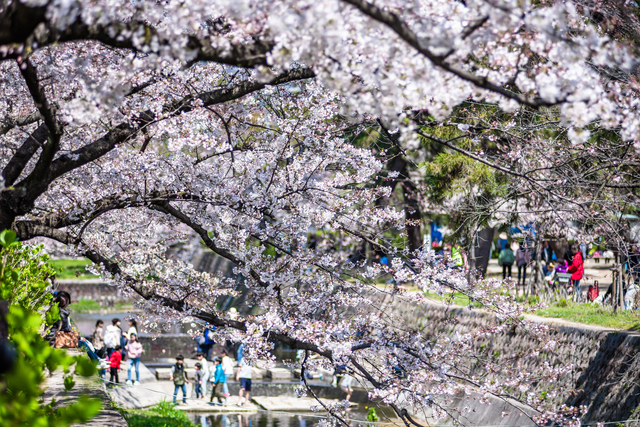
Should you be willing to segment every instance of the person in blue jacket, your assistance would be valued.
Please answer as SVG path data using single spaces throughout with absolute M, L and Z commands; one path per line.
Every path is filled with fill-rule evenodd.
M 215 356 L 214 361 L 216 365 L 212 383 L 214 384 L 213 390 L 211 396 L 210 403 L 212 403 L 215 396 L 218 400 L 218 404 L 227 406 L 227 398 L 224 392 L 224 385 L 226 382 L 226 377 L 222 364 L 221 358 Z

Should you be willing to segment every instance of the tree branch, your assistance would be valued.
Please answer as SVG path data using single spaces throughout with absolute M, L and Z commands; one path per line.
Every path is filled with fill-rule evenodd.
M 25 125 L 31 124 L 43 119 L 42 114 L 38 111 L 34 111 L 33 113 L 23 116 L 16 118 L 12 118 L 7 116 L 0 125 L 0 136 L 6 134 L 12 129 L 16 127 L 27 126 Z
M 437 67 L 455 75 L 462 79 L 471 83 L 476 86 L 499 94 L 535 109 L 545 106 L 549 106 L 558 104 L 564 101 L 548 102 L 541 99 L 528 97 L 508 90 L 491 82 L 485 77 L 478 76 L 466 70 L 458 68 L 446 62 L 446 56 L 438 56 L 428 49 L 422 46 L 418 37 L 400 17 L 393 13 L 382 9 L 364 0 L 341 0 L 344 2 L 350 4 L 358 9 L 364 14 L 388 27 L 393 31 L 403 40 L 427 58 Z
M 28 136 L 9 161 L 3 170 L 2 175 L 5 182 L 5 186 L 9 186 L 13 185 L 37 150 L 46 142 L 49 132 L 47 126 L 43 123 L 32 133 Z
M 94 40 L 115 48 L 127 49 L 138 52 L 148 53 L 153 39 L 153 47 L 159 52 L 180 49 L 182 55 L 192 61 L 208 61 L 249 68 L 261 65 L 267 66 L 267 56 L 274 46 L 271 40 L 254 40 L 252 44 L 245 43 L 227 46 L 217 46 L 211 42 L 209 35 L 183 35 L 184 40 L 179 42 L 170 38 L 144 21 L 136 20 L 125 22 L 118 21 L 107 24 L 85 24 L 80 17 L 65 30 L 58 30 L 45 14 L 48 5 L 37 7 L 28 6 L 21 2 L 10 2 L 8 7 L 0 10 L 0 46 L 11 46 L 13 49 L 5 49 L 0 59 L 17 58 L 23 55 L 22 45 L 34 49 L 59 43 L 83 40 Z

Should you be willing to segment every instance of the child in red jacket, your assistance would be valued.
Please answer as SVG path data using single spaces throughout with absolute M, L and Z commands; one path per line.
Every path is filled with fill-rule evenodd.
M 119 344 L 112 353 L 109 359 L 110 363 L 110 384 L 112 387 L 115 379 L 115 384 L 119 383 L 118 372 L 120 368 L 122 360 L 121 347 Z

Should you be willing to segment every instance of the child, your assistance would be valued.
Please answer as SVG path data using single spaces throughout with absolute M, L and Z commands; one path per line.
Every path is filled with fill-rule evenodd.
M 202 364 L 200 363 L 196 363 L 195 366 L 195 390 L 196 398 L 200 399 L 204 397 L 203 391 L 202 389 L 203 379 L 204 375 L 202 369 Z
M 184 367 L 184 358 L 181 354 L 176 357 L 176 364 L 172 367 L 171 371 L 170 380 L 174 382 L 175 389 L 174 387 L 173 401 L 174 405 L 177 404 L 176 399 L 178 391 L 181 387 L 183 395 L 183 404 L 186 404 L 186 386 L 189 382 Z
M 214 388 L 212 392 L 210 402 L 213 402 L 213 398 L 217 397 L 219 405 L 227 405 L 227 399 L 224 393 L 223 387 L 226 382 L 226 376 L 223 368 L 222 367 L 222 363 L 221 358 L 217 357 L 213 360 L 216 364 L 214 379 Z
M 240 381 L 239 402 L 238 400 L 237 406 L 242 406 L 250 401 L 251 384 L 252 374 L 252 369 L 250 365 L 243 359 L 239 364 L 240 368 L 237 373 L 236 377 L 236 381 Z
M 202 386 L 201 390 L 203 397 L 207 395 L 209 378 L 211 374 L 208 362 L 203 353 L 196 353 L 196 358 L 201 365 L 202 377 Z
M 119 383 L 118 372 L 120 368 L 122 359 L 122 355 L 120 351 L 122 346 L 117 345 L 111 355 L 109 359 L 110 363 L 110 384 L 113 388 L 113 383 Z
M 354 379 L 352 376 L 347 373 L 346 372 L 339 384 L 340 387 L 342 391 L 346 393 L 345 401 L 349 402 L 353 391 L 352 387 L 352 383 Z
M 141 343 L 137 341 L 137 336 L 135 333 L 131 333 L 130 336 L 129 341 L 126 346 L 126 349 L 129 362 L 128 365 L 128 379 L 126 384 L 130 385 L 132 384 L 131 371 L 133 367 L 135 367 L 136 377 L 135 385 L 139 385 L 140 374 L 139 370 L 140 358 L 145 351 L 143 348 Z

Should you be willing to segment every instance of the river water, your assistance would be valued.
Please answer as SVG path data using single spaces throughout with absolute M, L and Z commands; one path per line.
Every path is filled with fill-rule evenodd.
M 320 421 L 324 419 L 321 413 L 295 414 L 291 414 L 280 412 L 260 412 L 249 414 L 191 414 L 191 420 L 203 427 L 314 427 L 318 425 Z M 368 423 L 366 420 L 366 414 L 364 410 L 349 410 L 344 419 L 351 427 L 363 426 L 378 427 L 387 421 L 389 425 L 398 420 L 380 418 L 380 422 L 375 424 Z M 338 424 L 338 426 L 344 426 L 344 424 Z

